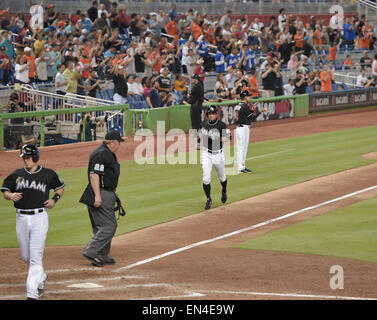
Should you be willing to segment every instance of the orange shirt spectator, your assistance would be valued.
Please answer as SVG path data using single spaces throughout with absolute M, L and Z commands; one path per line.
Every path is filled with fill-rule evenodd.
M 329 50 L 329 59 L 330 61 L 334 61 L 336 60 L 336 56 L 337 46 L 333 45 L 335 46 L 330 47 Z
M 254 88 L 258 88 L 258 81 L 255 75 L 251 75 L 253 76 L 250 76 L 249 81 L 250 86 L 249 87 L 249 92 L 250 92 L 252 97 L 255 98 L 255 97 L 259 97 L 259 90 Z
M 88 58 L 81 57 L 79 60 L 82 66 L 82 70 L 81 74 L 84 79 L 88 79 L 89 75 L 90 66 L 91 62 Z
M 200 26 L 194 22 L 193 21 L 191 29 L 192 35 L 195 40 L 196 42 L 201 34 L 202 36 L 202 30 Z
M 333 77 L 332 73 L 328 72 L 327 67 L 320 73 L 321 85 L 321 91 L 324 92 L 328 92 L 332 91 L 332 81 Z
M 296 33 L 296 35 L 294 37 L 294 41 L 296 42 L 295 45 L 296 48 L 301 48 L 299 49 L 303 48 L 304 42 L 304 37 L 302 33 Z
M 321 31 L 317 29 L 314 33 L 314 45 L 322 45 L 323 43 L 321 35 Z
M 359 37 L 359 42 L 358 40 L 359 48 L 362 48 L 369 49 L 370 43 L 370 38 L 364 34 L 362 37 Z
M 176 21 L 172 20 L 166 25 L 166 29 L 169 35 L 173 36 L 175 41 L 178 42 L 179 40 L 179 32 L 178 25 Z
M 35 58 L 32 54 L 31 56 L 31 49 L 27 47 L 25 49 L 25 53 L 24 57 L 29 65 L 30 65 L 29 70 L 29 77 L 30 79 L 34 79 L 35 77 Z M 30 52 L 28 55 L 27 52 Z
M 160 71 L 162 67 L 161 58 L 158 48 L 155 48 L 150 54 L 148 58 L 152 63 L 153 64 L 152 68 L 154 72 L 160 73 Z

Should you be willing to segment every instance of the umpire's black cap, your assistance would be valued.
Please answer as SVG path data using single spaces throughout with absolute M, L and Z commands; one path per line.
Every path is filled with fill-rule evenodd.
M 105 136 L 105 140 L 116 140 L 120 142 L 124 142 L 126 140 L 122 139 L 122 138 L 119 131 L 115 130 L 111 130 L 113 131 L 109 131 Z

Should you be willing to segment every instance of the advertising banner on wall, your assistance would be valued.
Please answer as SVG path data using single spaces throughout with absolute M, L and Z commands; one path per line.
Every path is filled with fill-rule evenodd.
M 377 105 L 377 88 L 372 88 L 370 89 L 364 89 L 345 91 L 311 94 L 309 96 L 309 112 L 316 112 L 330 110 L 342 109 L 358 107 L 367 106 Z

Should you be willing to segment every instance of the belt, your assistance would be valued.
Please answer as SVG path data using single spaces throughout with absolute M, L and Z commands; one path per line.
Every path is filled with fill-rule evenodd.
M 32 209 L 28 210 L 18 209 L 15 211 L 19 214 L 32 215 L 39 213 L 41 213 L 45 211 L 45 209 L 40 208 L 38 209 Z
M 247 127 L 245 126 L 249 127 L 250 125 L 243 124 L 239 124 L 238 127 L 245 127 L 243 126 Z
M 106 187 L 101 187 L 101 189 L 111 192 L 115 192 L 115 189 L 111 189 Z
M 221 150 L 213 151 L 206 148 L 203 148 L 203 150 L 212 154 L 218 154 L 222 152 L 222 148 Z

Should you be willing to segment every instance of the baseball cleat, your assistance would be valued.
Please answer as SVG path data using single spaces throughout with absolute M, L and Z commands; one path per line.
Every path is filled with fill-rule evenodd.
M 84 257 L 89 260 L 92 264 L 94 266 L 99 267 L 103 267 L 105 265 L 104 261 L 100 258 L 97 257 L 93 258 L 90 257 L 84 254 L 83 253 L 83 257 Z
M 226 192 L 222 192 L 221 201 L 223 203 L 225 203 L 227 200 L 227 193 Z
M 240 173 L 249 173 L 253 172 L 249 169 L 246 168 L 242 170 L 241 169 Z
M 196 149 L 199 150 L 200 150 L 200 143 L 197 143 L 196 145 Z
M 48 278 L 47 274 L 46 277 L 38 286 L 38 295 L 40 299 L 43 296 L 45 287 L 48 279 Z
M 212 200 L 211 199 L 207 199 L 207 201 L 205 205 L 205 208 L 203 209 L 208 210 L 211 208 L 212 204 Z
M 103 260 L 104 264 L 107 265 L 111 265 L 116 263 L 116 262 L 113 258 L 106 256 L 108 257 L 104 257 Z
M 35 298 L 27 297 L 26 300 L 38 300 Z

